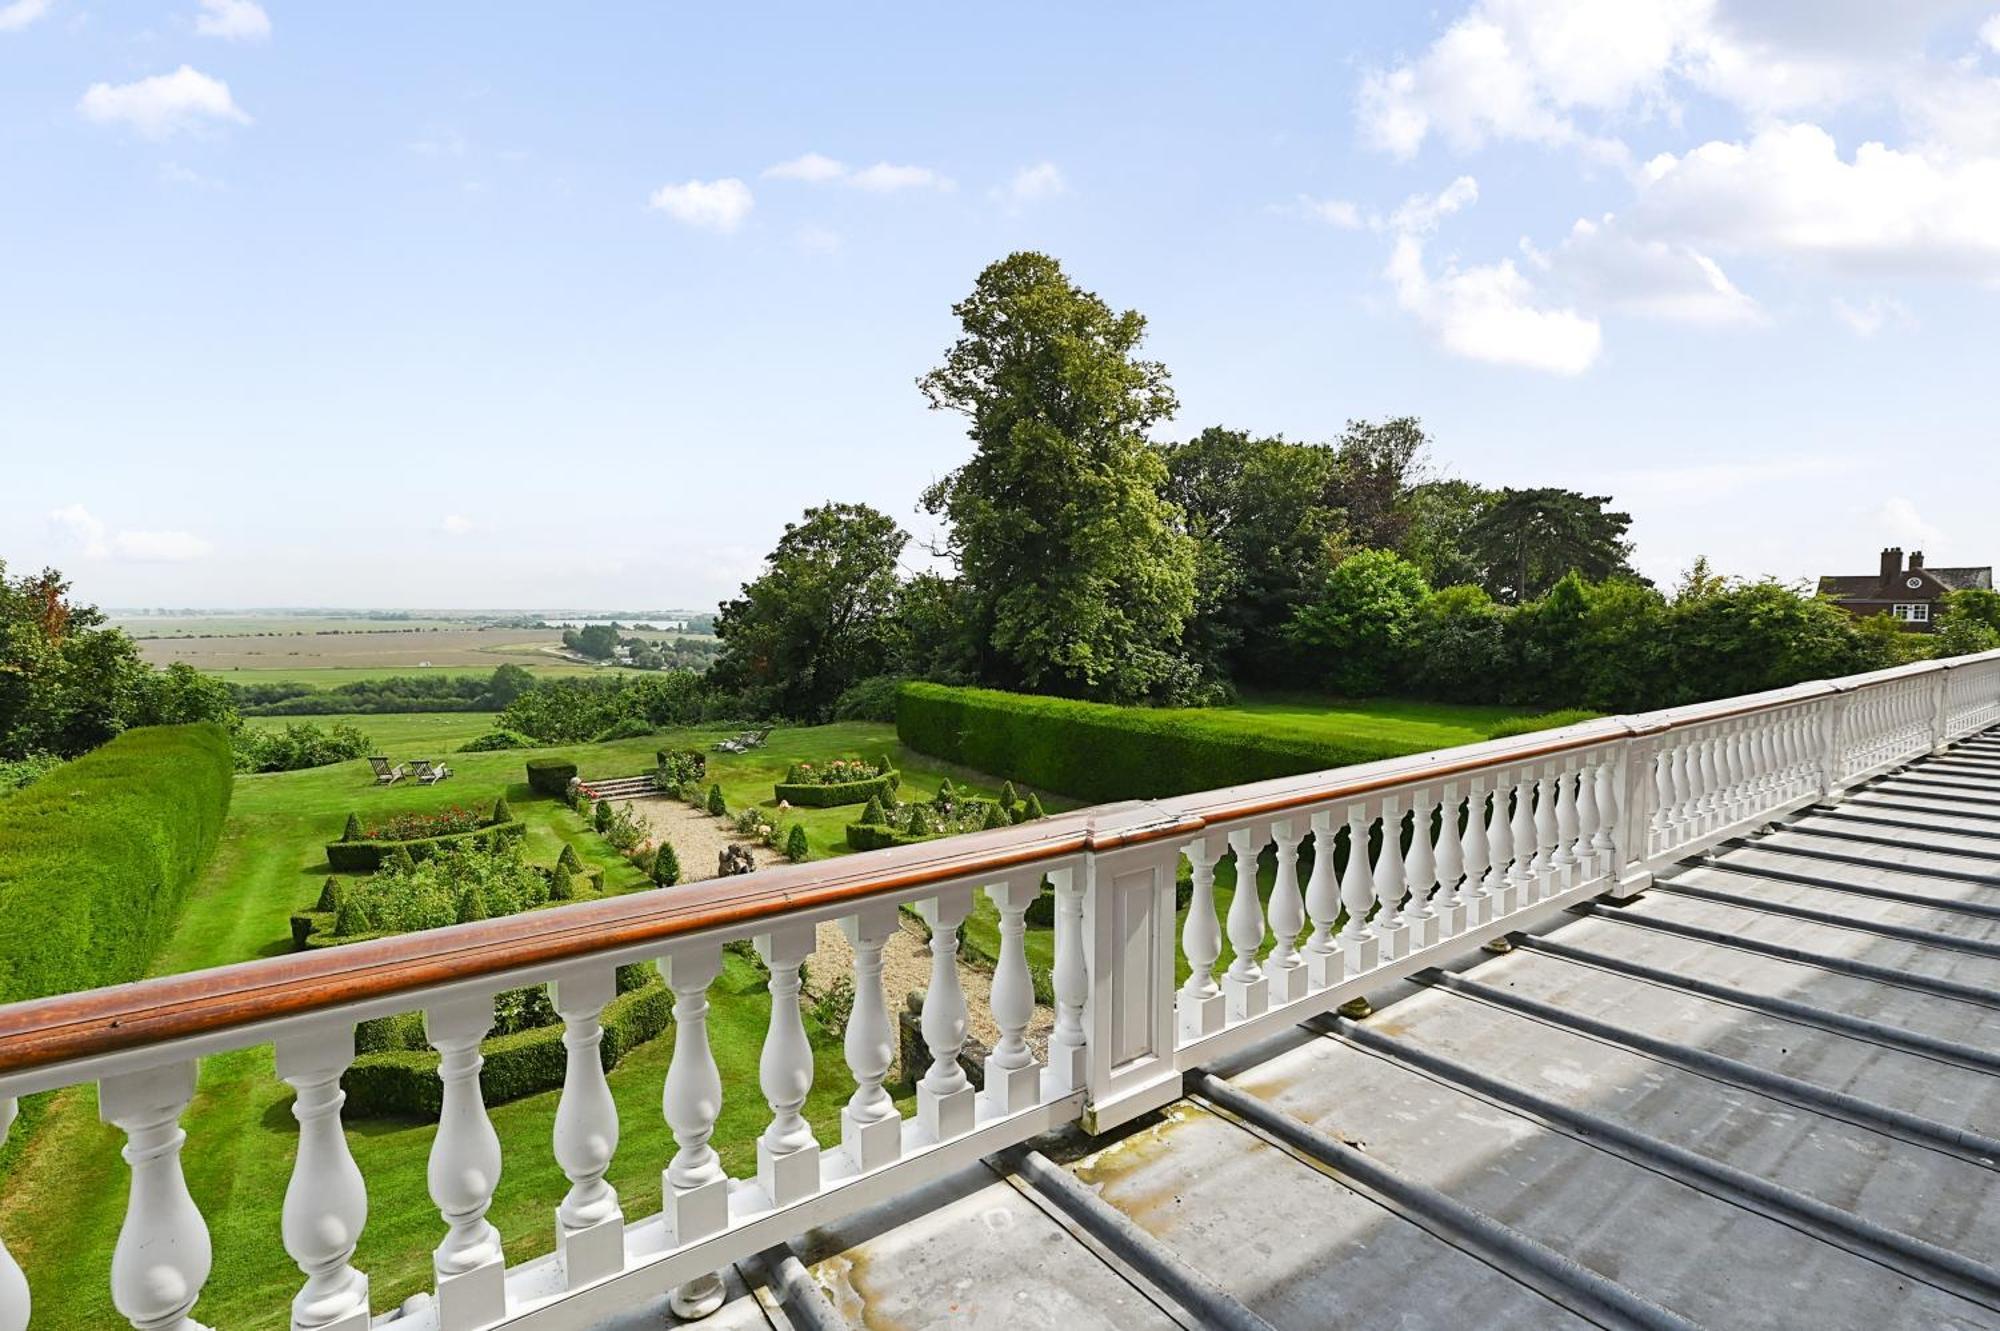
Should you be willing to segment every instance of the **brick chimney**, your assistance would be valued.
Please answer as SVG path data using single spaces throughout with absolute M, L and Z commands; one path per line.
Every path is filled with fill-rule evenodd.
M 1924 555 L 1922 551 L 1912 551 L 1909 557 L 1908 564 L 1909 570 L 1913 572 L 1921 570 L 1924 566 Z
M 1880 577 L 1885 582 L 1898 577 L 1902 570 L 1902 560 L 1903 552 L 1901 547 L 1888 547 L 1881 552 L 1880 563 Z

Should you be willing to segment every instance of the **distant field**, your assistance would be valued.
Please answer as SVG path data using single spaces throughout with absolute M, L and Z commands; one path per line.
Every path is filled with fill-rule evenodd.
M 339 632 L 370 632 L 434 628 L 459 629 L 470 627 L 465 619 L 421 618 L 391 620 L 352 616 L 217 615 L 213 616 L 109 616 L 109 621 L 137 639 L 167 636 L 198 637 L 251 634 Z
M 383 673 L 415 673 L 426 668 L 482 668 L 488 672 L 502 663 L 565 665 L 547 650 L 561 645 L 559 632 L 545 630 L 456 628 L 384 633 L 274 633 L 270 636 L 175 637 L 143 641 L 139 644 L 143 657 L 157 666 L 181 661 L 209 672 L 272 671 L 374 670 Z M 270 675 L 264 682 L 287 676 Z
M 294 683 L 320 689 L 331 688 L 338 685 L 417 675 L 435 675 L 449 678 L 466 677 L 487 678 L 498 664 L 517 664 L 539 678 L 587 675 L 601 668 L 547 658 L 502 658 L 478 665 L 421 668 L 388 666 L 381 667 L 272 666 L 253 668 L 230 668 L 196 667 L 228 681 L 242 685 L 259 684 Z
M 456 751 L 461 743 L 498 727 L 500 714 L 488 712 L 409 714 L 246 717 L 243 724 L 254 729 L 281 729 L 288 724 L 304 722 L 323 727 L 343 722 L 357 726 L 373 740 L 377 750 L 402 758 L 417 757 L 429 758 Z

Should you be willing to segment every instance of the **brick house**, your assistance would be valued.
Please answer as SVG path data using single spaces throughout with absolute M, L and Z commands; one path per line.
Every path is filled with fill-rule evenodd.
M 1927 567 L 1921 550 L 1911 552 L 1906 567 L 1900 546 L 1882 550 L 1877 574 L 1850 576 L 1829 575 L 1820 577 L 1817 591 L 1859 618 L 1889 612 L 1913 631 L 1932 632 L 1939 604 L 1949 592 L 1961 590 L 1994 588 L 1992 567 Z

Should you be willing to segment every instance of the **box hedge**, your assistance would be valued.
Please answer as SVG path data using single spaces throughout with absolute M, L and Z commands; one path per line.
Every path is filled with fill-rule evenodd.
M 444 847 L 467 844 L 482 845 L 518 840 L 526 834 L 526 825 L 510 817 L 511 820 L 466 831 L 403 841 L 345 840 L 327 843 L 325 849 L 329 865 L 336 872 L 374 872 L 399 848 L 406 850 L 414 861 L 426 859 Z
M 325 891 L 312 909 L 295 913 L 289 916 L 293 950 L 311 950 L 348 944 L 393 935 L 377 933 L 360 933 L 341 936 L 334 933 L 337 911 L 329 904 Z M 602 896 L 605 873 L 599 866 L 578 869 L 575 875 L 583 878 L 592 896 Z M 570 897 L 552 897 L 550 904 L 575 899 L 575 889 L 572 885 Z M 557 869 L 547 871 L 551 878 L 552 888 Z
M 1123 707 L 981 689 L 911 682 L 899 694 L 897 724 L 900 741 L 919 752 L 1087 800 L 1157 798 L 1401 756 L 1423 750 L 1424 744 L 1353 737 L 1332 737 L 1292 725 L 1202 711 Z
M 556 798 L 566 797 L 569 783 L 577 774 L 578 770 L 576 762 L 555 758 L 530 759 L 526 764 L 527 783 L 534 792 Z
M 800 807 L 830 808 L 865 802 L 872 798 L 886 798 L 894 793 L 900 782 L 900 773 L 892 770 L 876 777 L 852 782 L 824 784 L 786 782 L 775 785 L 775 799 Z
M 441 1114 L 442 1084 L 438 1075 L 439 1055 L 429 1048 L 392 1048 L 360 1053 L 342 1078 L 348 1116 L 409 1118 L 435 1122 Z M 559 1022 L 488 1039 L 482 1043 L 481 1087 L 485 1105 L 491 1106 L 562 1086 L 567 1069 L 567 1050 L 563 1042 L 564 1026 Z M 673 995 L 657 973 L 649 967 L 646 981 L 615 996 L 602 1012 L 601 1064 L 608 1073 L 630 1050 L 661 1035 L 672 1022 Z M 386 1020 L 406 1026 L 416 1014 Z M 422 1040 L 419 1019 L 413 1037 Z M 412 1032 L 397 1031 L 406 1040 Z M 363 1046 L 372 1041 L 361 1035 Z
M 846 841 L 849 849 L 858 852 L 875 850 L 893 846 L 911 845 L 936 838 L 932 836 L 917 836 L 901 833 L 886 825 L 862 822 L 848 824 L 845 829 Z
M 143 974 L 178 919 L 186 893 L 213 853 L 229 806 L 234 776 L 229 737 L 219 726 L 206 724 L 133 729 L 0 801 L 0 1004 L 134 980 Z

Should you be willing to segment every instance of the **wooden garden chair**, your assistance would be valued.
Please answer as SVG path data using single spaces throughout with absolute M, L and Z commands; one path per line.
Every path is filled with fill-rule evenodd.
M 443 763 L 434 763 L 428 760 L 414 760 L 414 776 L 424 785 L 434 784 L 452 775 L 451 769 Z
M 374 773 L 375 784 L 380 785 L 392 784 L 408 774 L 406 767 L 400 763 L 392 765 L 385 756 L 371 756 L 368 760 Z

